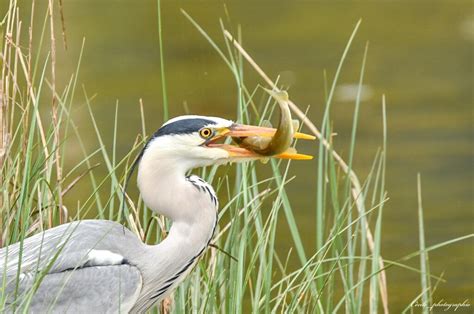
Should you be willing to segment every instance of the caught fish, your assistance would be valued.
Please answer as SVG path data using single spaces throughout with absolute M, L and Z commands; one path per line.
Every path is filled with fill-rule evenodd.
M 236 141 L 242 146 L 255 152 L 263 156 L 273 156 L 287 151 L 290 146 L 296 130 L 298 129 L 299 123 L 297 120 L 292 120 L 291 114 L 288 102 L 288 95 L 286 91 L 274 91 L 265 89 L 278 103 L 280 110 L 280 115 L 278 125 L 275 133 L 272 137 L 251 136 L 243 138 L 233 139 Z
M 253 151 L 260 150 L 264 149 L 269 146 L 269 144 L 272 139 L 272 137 L 252 136 L 251 136 L 244 138 L 241 142 L 244 146 L 249 147 L 251 147 Z M 267 120 L 263 120 L 260 126 L 262 127 L 273 128 L 271 122 Z

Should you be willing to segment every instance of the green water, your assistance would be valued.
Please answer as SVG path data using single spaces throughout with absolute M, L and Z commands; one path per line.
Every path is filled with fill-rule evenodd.
M 422 176 L 426 231 L 428 245 L 473 232 L 473 149 L 472 110 L 474 15 L 472 1 L 420 2 L 357 2 L 330 4 L 322 2 L 229 1 L 227 5 L 233 27 L 241 24 L 244 45 L 266 72 L 274 77 L 281 73 L 283 82 L 290 86 L 290 96 L 302 109 L 310 104 L 309 117 L 319 126 L 322 118 L 324 91 L 323 69 L 332 78 L 348 38 L 358 19 L 362 18 L 363 22 L 342 73 L 340 84 L 357 84 L 365 43 L 370 41 L 365 81 L 370 91 L 362 105 L 354 166 L 363 181 L 381 141 L 381 97 L 384 92 L 387 98 L 388 136 L 387 188 L 390 199 L 384 212 L 382 253 L 385 258 L 394 259 L 417 250 L 418 242 L 416 188 L 416 175 L 419 171 Z M 60 64 L 59 78 L 65 80 L 74 69 L 82 39 L 86 38 L 79 82 L 84 85 L 89 94 L 98 94 L 92 102 L 97 119 L 110 145 L 116 99 L 120 105 L 119 153 L 125 154 L 140 129 L 139 98 L 143 99 L 146 113 L 147 131 L 151 134 L 162 122 L 156 7 L 155 1 L 106 1 L 78 0 L 64 2 L 68 50 Z M 214 115 L 234 119 L 238 93 L 232 75 L 210 46 L 179 12 L 182 7 L 223 46 L 219 17 L 226 19 L 222 1 L 167 1 L 162 7 L 166 73 L 171 117 L 189 112 L 204 115 Z M 438 275 L 443 272 L 447 282 L 439 285 L 433 299 L 455 303 L 467 300 L 474 303 L 474 243 L 470 241 L 444 248 L 430 255 L 431 271 Z M 288 187 L 298 223 L 304 236 L 308 253 L 315 247 L 316 161 L 294 163 L 292 173 L 296 178 Z M 420 293 L 419 275 L 392 267 L 387 273 L 390 309 L 395 314 Z M 337 137 L 336 146 L 343 156 L 347 156 L 354 102 L 345 100 L 349 96 L 340 89 L 333 104 L 332 116 Z M 285 253 L 291 245 L 289 233 L 282 224 L 278 244 L 280 251 Z M 251 87 L 262 81 L 246 66 L 246 83 Z M 93 137 L 88 117 L 85 113 L 80 125 L 80 131 Z M 300 145 L 300 152 L 317 154 L 317 142 Z M 80 190 L 65 200 L 75 206 Z M 416 267 L 419 261 L 417 257 L 409 264 Z M 96 147 L 96 142 L 91 139 L 90 148 Z M 78 109 L 78 116 L 87 111 Z

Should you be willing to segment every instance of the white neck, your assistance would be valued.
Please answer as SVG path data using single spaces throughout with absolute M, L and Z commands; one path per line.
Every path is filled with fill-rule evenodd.
M 138 172 L 138 185 L 144 202 L 151 210 L 172 220 L 172 225 L 168 235 L 163 241 L 156 245 L 151 247 L 142 270 L 148 273 L 145 280 L 142 298 L 148 302 L 156 302 L 156 299 L 150 299 L 159 287 L 166 285 L 166 281 L 179 274 L 173 282 L 173 286 L 178 284 L 192 268 L 192 264 L 196 262 L 199 256 L 209 244 L 217 222 L 217 202 L 211 198 L 207 190 L 199 189 L 185 175 L 188 169 L 177 165 L 184 165 L 177 159 L 164 156 L 159 156 L 159 152 L 147 151 L 140 162 Z M 207 183 L 203 183 L 213 192 L 212 188 Z
M 160 156 L 159 149 L 152 149 L 155 151 L 147 151 L 143 156 L 139 164 L 137 181 L 141 195 L 145 203 L 151 210 L 172 220 L 177 226 L 184 225 L 202 230 L 208 235 L 209 229 L 214 227 L 216 212 L 216 208 L 208 194 L 198 189 L 190 182 L 186 178 L 186 172 L 192 167 L 184 162 L 172 157 Z
M 145 153 L 139 165 L 138 174 L 138 185 L 143 199 L 146 205 L 155 213 L 163 215 L 171 220 L 173 224 L 167 239 L 182 243 L 184 245 L 191 241 L 190 245 L 195 245 L 198 250 L 207 244 L 215 226 L 216 220 L 216 206 L 207 192 L 203 192 L 192 183 L 187 180 L 185 174 L 190 166 L 179 160 L 161 155 L 159 149 L 152 148 Z

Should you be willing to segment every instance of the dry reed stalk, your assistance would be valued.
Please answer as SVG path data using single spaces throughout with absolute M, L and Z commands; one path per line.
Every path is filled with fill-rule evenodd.
M 14 48 L 15 48 L 15 57 L 20 63 L 27 85 L 27 95 L 29 98 L 27 102 L 28 104 L 32 103 L 35 108 L 38 108 L 38 104 L 36 99 L 36 95 L 33 86 L 30 76 L 25 58 L 20 45 L 15 44 L 7 38 L 6 42 Z M 42 146 L 45 156 L 49 156 L 49 152 L 48 148 L 44 129 L 41 117 L 39 114 L 39 110 L 35 110 L 35 114 Z M 7 96 L 8 91 L 5 85 L 6 92 Z M 7 68 L 9 66 L 6 64 Z
M 365 212 L 363 201 L 356 201 L 363 195 L 360 182 L 356 174 L 335 150 L 331 148 L 331 144 L 321 135 L 321 133 L 317 128 L 306 116 L 304 112 L 300 110 L 296 104 L 290 100 L 288 100 L 291 109 L 302 121 L 326 148 L 327 149 L 332 152 L 333 157 L 337 162 L 345 174 L 349 176 L 352 185 L 353 195 L 358 196 L 354 198 L 357 210 L 360 214 Z M 227 30 L 224 30 L 224 34 L 233 44 L 240 53 L 263 79 L 266 83 L 274 89 L 279 90 L 275 83 L 271 80 L 261 68 Z M 384 313 L 389 314 L 388 305 L 388 298 L 385 269 L 382 257 L 380 256 L 379 262 L 381 271 L 379 274 L 380 291 L 384 312 Z M 365 214 L 361 218 L 365 222 L 367 233 L 366 235 L 370 250 L 373 252 L 374 246 L 373 236 L 367 224 Z
M 58 0 L 59 5 L 59 9 L 61 21 L 61 26 L 62 34 L 64 49 L 67 50 L 68 46 L 67 47 L 66 29 L 64 15 L 63 4 L 62 0 Z
M 54 11 L 53 0 L 49 0 L 48 13 L 49 11 L 50 27 L 51 67 L 51 78 L 52 100 L 52 112 L 54 136 L 53 145 L 55 153 L 56 177 L 57 187 L 58 191 L 57 195 L 58 199 L 59 217 L 59 222 L 61 225 L 64 221 L 62 189 L 62 176 L 61 156 L 59 147 L 60 143 L 60 129 L 58 115 L 58 106 L 56 96 L 56 42 L 54 28 Z M 50 221 L 50 227 L 52 227 L 51 220 Z M 50 211 L 50 215 L 52 215 L 52 211 Z
M 0 77 L 0 180 L 1 184 L 5 186 L 3 174 L 3 168 L 4 160 L 6 152 L 6 144 L 4 136 L 5 136 L 5 124 L 4 115 L 5 107 L 3 99 L 3 81 Z M 3 197 L 3 193 L 0 193 L 0 208 L 4 208 Z M 0 214 L 0 226 L 3 226 L 3 215 Z M 3 247 L 2 237 L 0 235 L 0 247 Z
M 1 167 L 8 161 L 7 154 L 10 144 L 11 136 L 18 124 L 14 123 L 16 114 L 15 110 L 20 110 L 21 123 L 26 131 L 30 126 L 30 110 L 33 110 L 41 142 L 40 146 L 43 150 L 44 156 L 49 156 L 49 153 L 43 124 L 39 112 L 37 95 L 33 85 L 32 51 L 33 31 L 33 17 L 35 6 L 35 1 L 33 0 L 31 10 L 31 14 L 30 25 L 28 30 L 29 36 L 29 41 L 28 46 L 24 49 L 20 43 L 22 24 L 20 17 L 17 1 L 11 1 L 7 13 L 3 30 L 4 30 L 2 41 L 2 52 L 0 52 L 1 64 L 1 75 L 0 79 L 1 91 L 1 107 L 0 111 L 2 116 L 0 126 L 1 131 L 0 142 L 2 154 L 1 159 Z M 8 184 L 8 197 L 14 201 L 20 188 L 19 180 L 22 172 L 21 162 L 13 169 L 12 182 L 2 182 L 6 187 Z M 9 227 L 12 221 L 3 221 L 1 225 L 5 227 L 1 236 L 0 242 L 4 243 L 6 238 L 9 233 Z M 26 137 L 22 137 L 19 143 L 23 159 L 26 155 L 27 144 L 29 139 Z M 26 83 L 26 94 L 23 99 L 23 90 L 18 83 L 24 79 Z M 7 213 L 11 218 L 15 217 L 14 212 Z M 25 49 L 28 53 L 23 53 Z M 3 203 L 7 199 L 2 199 Z M 5 180 L 3 176 L 0 179 Z M 5 197 L 5 193 L 1 196 Z M 3 215 L 0 216 L 4 219 Z
M 171 295 L 169 296 L 164 298 L 161 303 L 160 309 L 161 309 L 160 313 L 167 314 L 171 313 L 172 305 L 173 304 L 172 300 Z
M 32 2 L 30 18 L 30 25 L 28 29 L 28 37 L 29 35 L 28 43 L 27 66 L 27 74 L 28 76 L 27 81 L 32 81 L 32 63 L 33 55 L 32 57 L 33 49 L 33 30 L 35 10 L 35 1 L 33 0 Z M 29 112 L 30 106 L 27 105 L 24 109 L 25 113 L 23 116 L 22 121 L 24 130 L 28 129 L 29 117 Z M 22 144 L 22 152 L 23 156 L 26 156 L 27 142 L 25 139 Z
M 11 34 L 11 27 L 14 23 L 10 23 L 11 14 L 9 14 L 5 28 L 6 32 L 2 34 L 2 51 L 0 51 L 0 55 L 1 59 L 0 63 L 2 67 L 0 79 L 0 176 L 1 184 L 5 187 L 8 185 L 5 181 L 3 168 L 6 159 L 6 155 L 8 148 L 8 110 L 7 103 L 9 98 L 6 94 L 9 89 L 7 83 L 10 76 L 7 67 L 7 56 L 11 54 L 11 48 L 7 43 L 7 39 Z M 3 247 L 4 238 L 7 236 L 7 230 L 0 235 L 0 247 Z M 0 209 L 4 208 L 4 194 L 3 191 L 0 195 Z M 0 226 L 4 226 L 3 214 L 0 214 Z M 11 9 L 7 12 L 11 13 Z

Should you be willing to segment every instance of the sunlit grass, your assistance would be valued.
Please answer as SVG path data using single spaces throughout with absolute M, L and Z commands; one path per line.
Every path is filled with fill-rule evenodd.
M 374 157 L 372 169 L 365 179 L 359 178 L 352 167 L 357 145 L 357 129 L 361 100 L 360 96 L 368 54 L 367 45 L 361 63 L 358 95 L 355 103 L 351 138 L 347 162 L 335 151 L 331 113 L 332 98 L 361 21 L 348 33 L 348 40 L 333 78 L 326 82 L 327 97 L 322 121 L 312 122 L 292 102 L 292 108 L 304 127 L 318 137 L 317 175 L 306 178 L 317 182 L 317 189 L 306 194 L 316 198 L 315 210 L 314 233 L 301 232 L 293 213 L 292 201 L 286 190 L 286 185 L 291 183 L 291 163 L 272 160 L 266 166 L 272 168 L 272 177 L 263 177 L 257 173 L 257 165 L 252 163 L 235 165 L 218 172 L 216 167 L 199 170 L 201 176 L 213 184 L 221 197 L 219 217 L 221 221 L 210 248 L 190 275 L 157 311 L 171 309 L 176 313 L 198 312 L 203 313 L 338 312 L 359 313 L 387 311 L 390 303 L 385 272 L 394 265 L 420 274 L 420 293 L 407 306 L 407 311 L 411 310 L 410 304 L 420 299 L 427 304 L 432 303 L 433 281 L 439 282 L 443 279 L 430 273 L 428 252 L 473 236 L 469 235 L 427 247 L 424 238 L 423 209 L 421 199 L 421 182 L 418 182 L 419 250 L 394 261 L 385 259 L 381 246 L 383 235 L 382 223 L 384 204 L 389 200 L 385 185 L 386 155 L 389 147 L 385 96 L 379 101 L 384 124 L 380 132 L 380 150 Z M 57 43 L 49 37 L 54 24 L 47 12 L 36 12 L 34 28 L 41 28 L 39 38 L 20 35 L 27 34 L 25 25 L 20 26 L 16 1 L 11 1 L 0 28 L 2 34 L 0 63 L 2 67 L 0 97 L 3 102 L 1 114 L 1 172 L 0 243 L 3 247 L 66 221 L 76 220 L 86 217 L 122 221 L 145 242 L 154 243 L 164 237 L 169 224 L 161 217 L 152 216 L 140 199 L 122 198 L 125 178 L 137 152 L 146 138 L 143 106 L 141 106 L 141 131 L 127 156 L 117 156 L 117 139 L 119 131 L 130 126 L 118 125 L 117 115 L 120 108 L 116 105 L 112 143 L 109 147 L 92 108 L 93 98 L 83 89 L 77 88 L 81 59 L 69 82 L 55 83 L 54 48 Z M 229 68 L 229 79 L 234 79 L 238 92 L 236 96 L 236 117 L 239 122 L 258 124 L 271 119 L 275 103 L 258 86 L 246 87 L 243 65 L 247 63 L 262 77 L 262 86 L 277 87 L 278 78 L 270 79 L 240 45 L 242 35 L 239 28 L 229 32 L 230 27 L 224 22 L 220 23 L 224 41 L 219 44 L 190 15 L 183 11 L 185 17 L 204 39 Z M 97 150 L 87 151 L 72 109 L 80 102 L 84 103 L 97 139 Z M 86 198 L 78 200 L 76 208 L 61 206 L 63 198 L 79 181 L 89 180 L 90 192 Z M 280 224 L 288 224 L 293 244 L 291 252 L 279 252 L 275 243 Z M 167 117 L 169 107 L 166 95 L 164 46 L 167 40 L 161 37 L 161 21 L 158 17 L 163 99 L 163 116 Z M 78 145 L 82 156 L 73 167 L 65 167 L 64 157 L 70 145 Z M 16 307 L 26 307 L 45 274 L 44 270 L 37 277 L 36 284 L 26 299 L 17 299 Z M 6 305 L 5 276 L 1 277 L 0 309 Z M 50 47 L 46 54 L 28 49 L 34 39 L 39 47 Z M 316 248 L 304 247 L 304 237 L 316 237 Z M 420 257 L 420 269 L 409 266 L 406 261 Z M 105 168 L 108 174 L 103 178 L 94 172 L 97 167 Z M 300 262 L 297 268 L 288 266 L 291 258 Z M 321 131 L 314 126 L 321 124 Z

